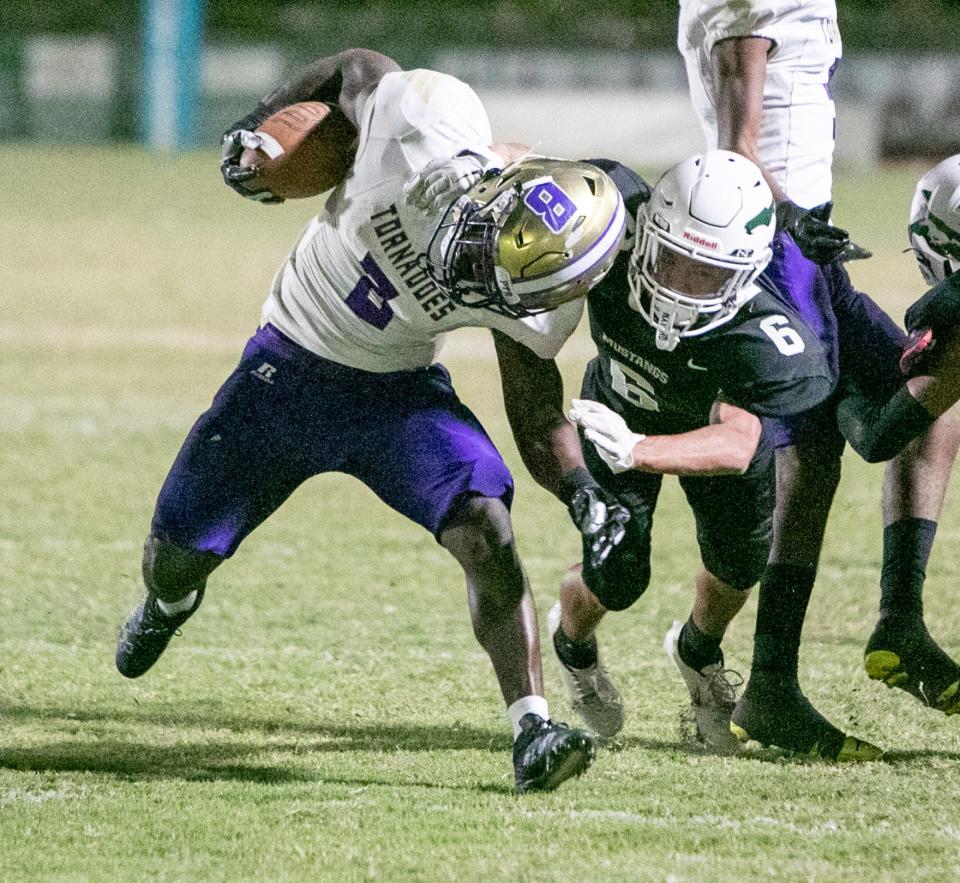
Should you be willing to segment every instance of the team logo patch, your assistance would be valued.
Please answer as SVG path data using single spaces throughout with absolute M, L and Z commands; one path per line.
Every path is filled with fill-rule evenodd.
M 524 204 L 554 233 L 560 233 L 575 217 L 577 213 L 577 207 L 574 201 L 550 178 L 534 183 L 526 190 L 523 200 Z

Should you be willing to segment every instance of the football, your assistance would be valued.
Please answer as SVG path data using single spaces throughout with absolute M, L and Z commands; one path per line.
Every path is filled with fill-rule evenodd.
M 246 148 L 240 156 L 240 166 L 256 169 L 256 176 L 244 184 L 251 190 L 268 190 L 274 195 L 288 200 L 315 196 L 339 184 L 346 176 L 353 161 L 356 149 L 357 130 L 340 109 L 322 102 L 310 101 L 286 106 L 268 118 L 254 131 L 261 139 L 261 147 L 254 149 Z

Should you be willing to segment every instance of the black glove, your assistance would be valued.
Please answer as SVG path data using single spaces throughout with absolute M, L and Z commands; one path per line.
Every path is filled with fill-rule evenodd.
M 582 535 L 584 555 L 589 557 L 590 567 L 599 568 L 625 535 L 625 525 L 630 519 L 630 511 L 619 502 L 616 496 L 603 489 L 585 468 L 580 467 L 565 474 L 562 479 L 564 498 L 574 524 Z
M 955 330 L 960 324 L 960 272 L 952 274 L 932 288 L 905 311 L 905 324 L 908 331 L 912 332 L 930 327 L 936 333 Z
M 256 170 L 239 166 L 239 160 L 245 147 L 243 137 L 245 133 L 252 133 L 275 111 L 262 104 L 258 104 L 256 109 L 230 126 L 224 134 L 221 141 L 220 170 L 225 183 L 233 190 L 246 198 L 266 204 L 279 204 L 283 202 L 283 198 L 275 196 L 267 190 L 251 190 L 244 183 L 256 178 Z
M 836 260 L 854 260 L 869 257 L 872 253 L 851 242 L 847 231 L 829 223 L 833 203 L 828 202 L 809 210 L 803 208 L 788 200 L 777 205 L 777 228 L 783 231 L 789 233 L 805 256 L 816 263 L 823 264 Z

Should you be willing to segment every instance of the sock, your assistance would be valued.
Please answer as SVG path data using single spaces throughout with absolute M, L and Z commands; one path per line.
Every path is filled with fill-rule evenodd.
M 536 695 L 529 695 L 517 700 L 509 706 L 508 713 L 512 726 L 514 741 L 521 734 L 520 720 L 527 714 L 533 713 L 545 720 L 549 720 L 548 704 L 544 697 Z
M 926 568 L 937 528 L 937 522 L 908 516 L 886 527 L 883 536 L 883 564 L 880 582 L 881 591 L 880 608 L 881 618 L 892 617 L 923 621 L 922 594 Z
M 168 617 L 171 617 L 191 610 L 196 600 L 198 594 L 197 590 L 193 590 L 181 600 L 174 602 L 167 602 L 157 598 L 157 605 L 162 613 Z
M 710 636 L 701 631 L 695 624 L 691 615 L 683 626 L 678 639 L 678 653 L 682 661 L 688 666 L 699 672 L 707 666 L 723 660 L 723 655 L 720 646 L 722 639 Z
M 816 578 L 816 567 L 774 563 L 768 565 L 760 582 L 752 668 L 754 672 L 762 670 L 796 678 L 801 634 L 808 604 Z
M 584 641 L 577 641 L 567 636 L 561 627 L 557 628 L 553 638 L 554 646 L 558 656 L 563 663 L 569 667 L 580 669 L 588 668 L 596 663 L 598 658 L 598 651 L 596 637 L 592 635 Z

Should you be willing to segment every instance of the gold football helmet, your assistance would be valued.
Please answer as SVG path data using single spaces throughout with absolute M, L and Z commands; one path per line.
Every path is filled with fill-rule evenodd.
M 547 311 L 587 293 L 611 268 L 625 233 L 626 216 L 622 198 L 613 181 L 600 169 L 588 163 L 544 158 L 527 158 L 480 180 L 447 208 L 428 246 L 426 266 L 435 283 L 456 303 L 473 308 L 486 308 L 514 318 Z

